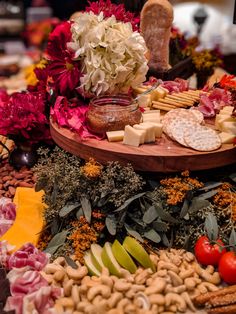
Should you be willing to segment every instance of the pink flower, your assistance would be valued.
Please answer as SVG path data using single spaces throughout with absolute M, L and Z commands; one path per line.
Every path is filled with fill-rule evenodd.
M 45 105 L 43 95 L 40 93 L 20 92 L 22 93 L 17 92 L 12 94 L 7 101 L 0 106 L 0 134 L 5 135 L 16 135 L 24 138 L 32 142 L 37 142 L 41 140 L 45 140 L 46 141 L 50 139 L 50 135 L 49 130 L 48 121 L 45 114 Z
M 62 23 L 58 25 L 50 35 L 46 52 L 47 57 L 50 62 L 48 66 L 48 70 L 52 78 L 55 83 L 56 90 L 62 95 L 68 95 L 78 86 L 80 79 L 81 75 L 80 68 L 80 63 L 77 61 L 73 61 L 73 53 L 67 49 L 67 43 L 71 41 L 71 32 L 70 30 L 72 22 L 67 21 Z
M 8 269 L 17 268 L 28 266 L 32 269 L 37 270 L 42 270 L 47 263 L 49 259 L 48 255 L 43 252 L 42 252 L 32 245 L 33 244 L 28 243 L 24 245 L 23 245 L 20 249 L 12 254 L 8 259 L 7 263 Z
M 139 30 L 139 26 L 138 25 L 140 21 L 140 19 L 130 12 L 125 10 L 124 4 L 114 4 L 109 0 L 101 0 L 94 2 L 88 1 L 89 5 L 90 6 L 86 7 L 86 12 L 88 12 L 92 11 L 94 14 L 99 15 L 99 13 L 103 12 L 105 18 L 110 17 L 111 17 L 113 14 L 118 21 L 126 22 L 124 23 L 130 22 L 134 31 L 138 31 Z
M 9 199 L 4 197 L 0 199 L 0 237 L 4 234 L 5 234 L 7 230 L 11 227 L 15 219 L 16 215 L 16 207 L 14 203 Z

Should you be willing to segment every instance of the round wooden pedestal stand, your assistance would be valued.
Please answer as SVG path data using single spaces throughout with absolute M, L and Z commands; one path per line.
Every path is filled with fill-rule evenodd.
M 81 140 L 78 135 L 65 128 L 59 128 L 56 124 L 51 122 L 50 126 L 52 138 L 60 147 L 69 152 L 86 160 L 92 157 L 102 164 L 104 164 L 109 161 L 118 161 L 124 165 L 128 163 L 131 163 L 134 169 L 139 171 L 158 172 L 166 172 L 164 173 L 186 170 L 202 170 L 216 168 L 235 163 L 236 161 L 236 147 L 231 144 L 225 144 L 218 150 L 211 152 L 200 152 L 186 148 L 173 141 L 168 139 L 164 134 L 161 139 L 157 139 L 155 143 L 142 145 L 139 147 L 133 147 L 124 145 L 120 142 L 115 143 L 111 143 L 106 140 L 94 140 L 96 139 Z

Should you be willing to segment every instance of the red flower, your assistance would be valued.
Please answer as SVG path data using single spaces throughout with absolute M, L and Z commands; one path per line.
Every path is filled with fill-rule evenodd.
M 67 43 L 71 41 L 71 33 L 70 29 L 72 23 L 67 21 L 60 24 L 56 27 L 49 37 L 48 45 L 46 51 L 47 58 L 51 61 L 48 68 L 50 75 L 55 83 L 56 90 L 62 95 L 66 95 L 67 96 L 78 86 L 81 75 L 79 67 L 80 65 L 78 61 L 73 61 L 73 53 L 67 49 Z
M 236 80 L 234 75 L 229 75 L 225 74 L 221 79 L 220 82 L 220 86 L 224 88 L 224 87 L 229 88 L 236 88 Z
M 24 92 L 20 93 L 18 92 L 11 95 L 8 102 L 3 103 L 0 107 L 0 134 L 5 135 L 16 135 L 24 138 L 32 142 L 37 142 L 41 140 L 46 140 L 46 141 L 50 139 L 50 134 L 47 119 L 45 115 L 45 105 L 42 93 L 30 93 Z
M 99 13 L 103 12 L 105 18 L 110 17 L 111 17 L 113 14 L 118 21 L 126 22 L 124 23 L 130 22 L 134 31 L 138 31 L 139 30 L 139 26 L 140 19 L 130 12 L 125 10 L 124 4 L 114 4 L 109 0 L 100 0 L 96 2 L 92 2 L 88 1 L 89 5 L 90 6 L 86 7 L 86 12 L 88 12 L 92 11 L 95 15 L 99 15 Z

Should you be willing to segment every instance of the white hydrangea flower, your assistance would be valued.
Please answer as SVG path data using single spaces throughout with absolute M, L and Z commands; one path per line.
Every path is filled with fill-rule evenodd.
M 74 21 L 71 28 L 72 36 L 72 42 L 68 44 L 68 48 L 74 52 L 75 59 L 81 60 L 84 75 L 81 79 L 81 86 L 86 93 L 91 93 L 96 95 L 105 94 L 111 94 L 123 92 L 127 92 L 130 87 L 134 87 L 141 84 L 146 78 L 146 74 L 148 70 L 147 62 L 145 55 L 147 49 L 143 37 L 137 32 L 133 32 L 131 24 L 117 21 L 114 16 L 104 19 L 102 12 L 98 16 L 91 12 L 88 13 L 81 13 Z

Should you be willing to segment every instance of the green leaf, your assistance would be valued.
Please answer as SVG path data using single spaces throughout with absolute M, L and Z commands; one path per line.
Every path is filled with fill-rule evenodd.
M 199 199 L 203 199 L 205 200 L 210 198 L 217 194 L 219 192 L 216 190 L 211 190 L 198 196 L 196 197 Z
M 143 222 L 147 224 L 149 224 L 153 222 L 158 216 L 158 214 L 156 210 L 154 205 L 150 206 L 144 214 L 143 217 Z
M 156 203 L 155 206 L 155 208 L 157 212 L 159 217 L 163 220 L 167 222 L 175 224 L 176 223 L 178 223 L 178 221 L 167 212 L 165 211 L 164 210 L 161 203 Z
M 105 220 L 105 224 L 110 234 L 114 236 L 116 233 L 116 219 L 115 215 L 108 215 Z
M 88 223 L 92 222 L 91 221 L 91 215 L 92 213 L 91 204 L 88 198 L 84 197 L 81 197 L 80 201 L 81 203 L 82 209 L 85 217 Z
M 81 205 L 77 202 L 73 204 L 67 204 L 60 210 L 59 215 L 61 217 L 65 217 L 69 214 L 74 210 L 80 206 Z
M 68 231 L 69 230 L 63 230 L 63 231 L 57 234 L 52 238 L 48 244 L 47 249 L 46 247 L 45 252 L 50 253 L 52 255 L 57 251 L 59 247 L 60 247 L 65 243 Z
M 35 187 L 35 191 L 37 192 L 44 189 L 46 186 L 48 182 L 48 178 L 46 176 L 42 176 L 44 177 L 39 178 L 36 183 Z
M 229 245 L 232 247 L 236 247 L 236 233 L 234 228 L 233 227 L 229 238 Z
M 236 183 L 236 173 L 232 173 L 229 177 L 230 179 Z
M 130 205 L 133 201 L 143 196 L 146 192 L 142 192 L 144 193 L 140 193 L 128 199 L 123 203 L 125 204 L 123 204 L 114 211 L 114 212 L 118 212 L 124 209 Z
M 208 214 L 205 220 L 205 229 L 207 233 L 208 237 L 212 242 L 212 240 L 216 241 L 218 237 L 219 232 L 219 228 L 218 226 L 216 217 L 212 213 L 208 213 Z
M 180 218 L 184 218 L 188 213 L 189 205 L 189 200 L 187 199 L 185 199 L 183 205 L 181 209 L 180 216 Z
M 165 233 L 163 233 L 162 235 L 161 233 L 161 238 L 163 243 L 166 247 L 170 247 L 171 246 L 170 242 L 167 237 Z
M 191 213 L 189 214 L 194 213 L 204 208 L 209 206 L 210 204 L 211 203 L 207 200 L 202 199 L 198 197 L 194 197 L 189 207 L 189 208 L 188 212 Z
M 161 232 L 166 232 L 168 230 L 168 226 L 165 222 L 159 221 L 154 221 L 152 224 L 152 226 L 156 231 Z
M 144 233 L 143 236 L 148 239 L 154 242 L 155 243 L 159 243 L 161 241 L 161 237 L 160 236 L 154 229 L 150 229 L 150 230 Z
M 80 208 L 76 213 L 76 217 L 79 221 L 80 217 L 82 217 L 84 214 L 82 208 Z
M 128 234 L 132 236 L 141 242 L 145 242 L 144 241 L 140 234 L 129 226 L 129 225 L 126 224 L 124 225 L 126 230 Z
M 210 190 L 214 188 L 218 187 L 222 185 L 222 182 L 207 182 L 204 186 L 203 188 L 198 189 L 198 191 L 205 191 Z
M 72 267 L 74 269 L 78 269 L 78 265 L 68 256 L 64 256 L 65 259 L 68 265 Z

